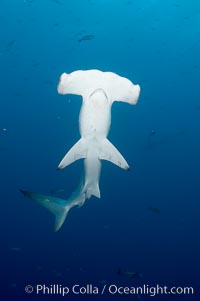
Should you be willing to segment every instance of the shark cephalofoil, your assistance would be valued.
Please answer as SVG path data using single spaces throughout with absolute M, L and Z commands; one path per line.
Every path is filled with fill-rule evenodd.
M 83 100 L 79 118 L 80 139 L 67 153 L 59 164 L 58 169 L 62 169 L 77 160 L 83 159 L 83 174 L 81 178 L 80 184 L 75 192 L 67 199 L 63 199 L 51 196 L 20 190 L 23 194 L 35 200 L 50 211 L 55 215 L 55 231 L 59 230 L 64 222 L 67 215 L 70 209 L 75 206 L 82 206 L 86 200 L 93 196 L 100 198 L 99 181 L 101 169 L 101 161 L 105 160 L 109 161 L 126 170 L 129 170 L 129 165 L 120 153 L 107 138 L 109 132 L 111 121 L 111 108 L 114 101 L 120 101 L 135 105 L 138 100 L 140 92 L 140 86 L 134 84 L 126 78 L 111 72 L 103 72 L 99 70 L 82 70 L 76 71 L 69 74 L 63 73 L 60 78 L 57 89 L 59 94 L 70 94 L 81 95 Z

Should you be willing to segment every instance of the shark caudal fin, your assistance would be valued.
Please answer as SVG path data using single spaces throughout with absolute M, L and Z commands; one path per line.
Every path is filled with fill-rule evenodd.
M 62 169 L 71 164 L 77 160 L 86 158 L 87 151 L 87 147 L 86 142 L 82 137 L 67 153 L 59 164 L 58 169 Z
M 50 211 L 55 215 L 55 232 L 59 230 L 63 224 L 69 211 L 71 207 L 72 206 L 67 205 L 67 201 L 63 199 L 55 197 L 44 195 L 39 194 L 27 191 L 21 190 L 20 190 L 23 195 L 28 197 L 36 201 L 41 205 L 46 208 Z
M 115 147 L 108 139 L 104 139 L 101 142 L 100 146 L 99 159 L 109 161 L 118 166 L 126 170 L 130 170 L 130 168 L 127 162 L 121 154 Z

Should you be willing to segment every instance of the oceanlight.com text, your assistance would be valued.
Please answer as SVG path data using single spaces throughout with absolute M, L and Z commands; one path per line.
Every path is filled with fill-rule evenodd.
M 49 285 L 41 284 L 37 284 L 36 286 L 28 285 L 25 287 L 25 291 L 28 295 L 33 293 L 39 295 L 59 295 L 63 297 L 70 295 L 101 295 L 105 294 L 110 295 L 147 295 L 153 297 L 157 295 L 192 295 L 195 293 L 193 287 L 185 286 L 186 287 L 178 286 L 169 287 L 167 286 L 161 286 L 157 284 L 153 286 L 146 284 L 139 286 L 122 286 L 115 284 L 109 284 L 99 285 L 87 284 L 83 285 L 75 284 L 71 286 L 66 286 L 59 284 L 53 284 Z

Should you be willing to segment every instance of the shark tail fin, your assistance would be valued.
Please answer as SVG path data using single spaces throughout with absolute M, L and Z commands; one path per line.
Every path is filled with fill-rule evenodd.
M 85 159 L 87 150 L 85 141 L 82 137 L 67 153 L 61 161 L 58 166 L 58 169 L 62 169 L 67 166 L 71 164 L 77 160 L 81 159 Z
M 118 166 L 126 170 L 130 170 L 130 168 L 127 162 L 121 154 L 110 141 L 106 138 L 101 143 L 99 158 L 99 159 L 104 160 L 105 160 L 109 161 Z
M 23 190 L 20 190 L 23 195 L 32 199 L 36 201 L 42 206 L 49 210 L 51 212 L 55 215 L 55 232 L 56 232 L 60 229 L 64 222 L 69 211 L 71 207 L 68 205 L 66 200 L 60 198 L 49 196 L 31 192 Z

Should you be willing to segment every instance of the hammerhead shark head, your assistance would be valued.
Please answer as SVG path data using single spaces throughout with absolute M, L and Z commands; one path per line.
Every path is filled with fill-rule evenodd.
M 111 72 L 104 72 L 97 70 L 81 70 L 75 71 L 69 74 L 63 73 L 60 78 L 57 89 L 60 95 L 70 94 L 81 95 L 83 100 L 79 118 L 80 139 L 67 153 L 58 165 L 58 169 L 62 169 L 79 159 L 83 159 L 84 168 L 83 169 L 83 175 L 77 189 L 67 200 L 51 196 L 43 195 L 27 191 L 21 190 L 23 194 L 35 200 L 44 207 L 51 211 L 55 216 L 55 231 L 59 230 L 64 222 L 67 215 L 70 209 L 75 206 L 82 206 L 86 200 L 93 196 L 100 198 L 99 180 L 101 169 L 101 161 L 105 160 L 109 161 L 126 170 L 130 170 L 127 162 L 121 154 L 107 138 L 109 132 L 111 121 L 111 108 L 114 101 L 122 101 L 134 105 L 138 102 L 140 91 L 139 85 L 135 85 L 128 79 Z

